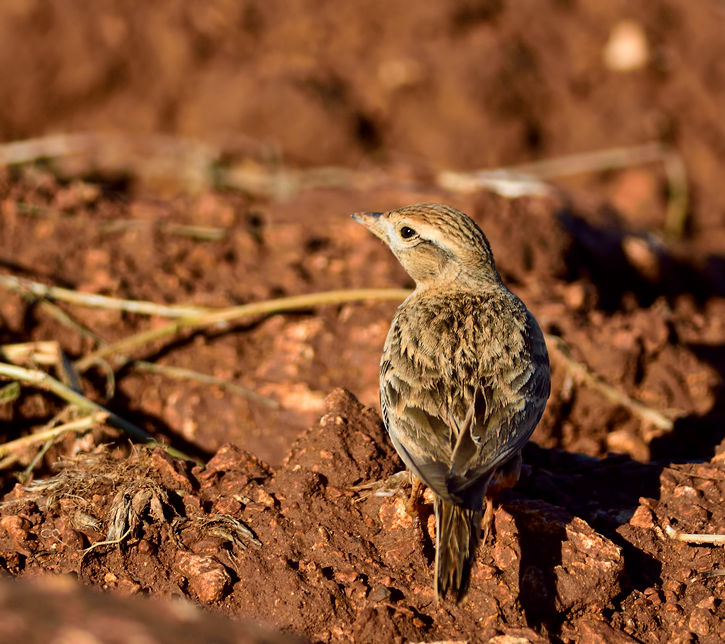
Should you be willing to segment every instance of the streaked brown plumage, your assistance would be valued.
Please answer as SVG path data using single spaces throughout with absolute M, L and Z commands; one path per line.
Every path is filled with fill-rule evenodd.
M 407 467 L 433 491 L 435 499 L 436 531 L 435 595 L 441 599 L 450 591 L 459 602 L 467 595 L 486 500 L 486 533 L 492 517 L 492 495 L 496 488 L 508 487 L 517 481 L 521 462 L 520 451 L 541 418 L 550 390 L 549 362 L 543 334 L 524 304 L 503 285 L 495 266 L 488 241 L 476 224 L 462 212 L 440 204 L 422 203 L 383 213 L 359 213 L 352 216 L 385 242 L 417 284 L 414 292 L 396 311 L 381 359 L 380 388 L 382 415 L 394 446 Z

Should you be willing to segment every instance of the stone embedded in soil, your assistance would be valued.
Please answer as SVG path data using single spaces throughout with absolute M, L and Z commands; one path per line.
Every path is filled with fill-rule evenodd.
M 231 582 L 231 576 L 224 566 L 213 557 L 180 551 L 177 554 L 175 562 L 176 567 L 187 580 L 200 601 L 204 603 L 212 603 L 220 601 L 224 596 Z
M 232 444 L 226 444 L 218 450 L 214 456 L 210 459 L 206 466 L 197 477 L 201 480 L 205 481 L 217 475 L 223 474 L 229 471 L 238 470 L 242 470 L 251 478 L 266 478 L 270 476 L 271 472 L 269 466 L 254 455 L 247 452 Z
M 646 529 L 650 529 L 654 527 L 654 516 L 650 508 L 640 504 L 635 511 L 629 522 L 632 526 Z
M 151 457 L 155 470 L 160 477 L 163 485 L 169 489 L 177 490 L 185 492 L 192 492 L 192 484 L 189 478 L 189 472 L 185 471 L 188 465 L 187 462 L 174 458 L 163 448 L 158 447 L 152 452 Z
M 531 629 L 527 628 L 516 628 L 514 629 L 506 629 L 503 634 L 497 635 L 488 639 L 487 644 L 544 644 L 548 640 L 541 636 Z
M 30 557 L 35 545 L 34 539 L 30 535 L 30 529 L 32 525 L 29 520 L 23 517 L 15 515 L 4 516 L 0 521 L 0 528 L 8 535 L 10 542 L 10 550 L 26 557 Z
M 614 629 L 609 625 L 604 622 L 592 619 L 582 619 L 577 622 L 578 631 L 581 637 L 580 641 L 589 644 L 637 644 L 636 640 L 622 632 Z

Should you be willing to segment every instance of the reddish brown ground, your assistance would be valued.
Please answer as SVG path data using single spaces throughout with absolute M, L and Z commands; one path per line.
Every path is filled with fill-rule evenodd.
M 0 7 L 0 137 L 6 141 L 61 132 L 111 131 L 132 135 L 132 147 L 0 170 L 0 272 L 91 293 L 164 303 L 220 307 L 333 289 L 412 286 L 388 250 L 347 215 L 358 210 L 383 210 L 422 200 L 449 202 L 473 216 L 489 237 L 502 275 L 548 332 L 564 339 L 576 359 L 612 387 L 677 420 L 667 432 L 577 379 L 558 351 L 552 353 L 553 396 L 527 450 L 522 481 L 501 499 L 493 536 L 480 553 L 467 605 L 433 602 L 431 507 L 424 499 L 417 522 L 404 513 L 402 495 L 364 497 L 350 488 L 386 477 L 401 468 L 378 418 L 377 371 L 382 344 L 396 303 L 370 302 L 330 306 L 193 331 L 138 349 L 132 357 L 222 377 L 281 403 L 278 411 L 214 386 L 121 369 L 114 398 L 105 400 L 103 369 L 94 366 L 83 380 L 84 392 L 155 436 L 207 463 L 206 469 L 156 452 L 130 451 L 123 439 L 103 455 L 66 465 L 76 483 L 56 494 L 13 486 L 38 449 L 27 450 L 1 471 L 6 503 L 0 512 L 0 566 L 12 576 L 34 577 L 45 571 L 70 573 L 88 585 L 109 591 L 102 602 L 76 588 L 71 611 L 58 610 L 56 595 L 70 594 L 69 586 L 0 583 L 0 641 L 47 641 L 55 632 L 78 633 L 84 622 L 99 642 L 112 631 L 98 614 L 128 615 L 125 596 L 186 597 L 210 609 L 198 626 L 226 641 L 253 641 L 264 636 L 235 629 L 221 615 L 261 622 L 312 641 L 625 642 L 718 642 L 725 638 L 725 556 L 721 547 L 675 542 L 662 532 L 668 524 L 685 533 L 725 533 L 725 216 L 721 187 L 725 169 L 723 6 L 672 0 L 634 8 L 630 3 L 563 0 L 540 2 L 336 3 L 327 2 L 89 3 L 24 2 Z M 435 187 L 434 172 L 505 165 L 653 140 L 674 146 L 686 166 L 690 200 L 685 235 L 677 240 L 662 237 L 668 185 L 660 163 L 584 175 L 563 182 L 557 195 L 510 200 L 485 192 L 465 196 Z M 258 190 L 214 190 L 207 169 L 194 173 L 190 161 L 160 150 L 159 132 L 207 142 L 220 177 L 265 176 L 281 163 L 300 168 L 336 165 L 360 171 L 364 180 L 289 192 L 286 199 L 265 198 Z M 56 339 L 71 358 L 81 358 L 93 346 L 35 302 L 4 291 L 0 304 L 0 344 Z M 605 68 L 601 52 L 616 22 L 635 19 L 648 37 L 651 58 L 644 68 L 623 74 Z M 3 443 L 45 423 L 62 407 L 56 398 L 27 388 L 16 402 L 0 405 Z M 73 318 L 110 342 L 164 323 L 160 319 L 60 304 Z M 35 469 L 35 481 L 50 477 L 57 458 L 88 452 L 119 434 L 99 428 L 85 438 L 60 440 Z M 185 620 L 165 604 L 164 613 L 138 608 L 133 632 L 176 643 L 210 638 L 187 628 L 152 629 L 153 619 Z M 82 550 L 106 537 L 110 513 L 125 495 L 138 520 L 122 544 Z M 216 227 L 223 237 L 209 242 L 177 235 L 169 223 Z M 230 518 L 246 525 L 261 545 L 231 529 Z M 29 617 L 23 606 L 47 606 Z

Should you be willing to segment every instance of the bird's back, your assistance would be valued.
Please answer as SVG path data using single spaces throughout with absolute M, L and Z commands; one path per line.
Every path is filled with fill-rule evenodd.
M 536 322 L 521 301 L 501 284 L 480 291 L 432 290 L 416 291 L 397 311 L 387 338 L 381 364 L 381 403 L 387 428 L 396 447 L 407 465 L 442 498 L 465 500 L 479 479 L 488 477 L 520 449 L 533 431 L 543 411 L 549 392 L 548 358 L 543 336 Z M 462 431 L 469 431 L 473 443 L 465 447 L 459 439 Z M 469 502 L 475 506 L 486 491 L 476 489 Z

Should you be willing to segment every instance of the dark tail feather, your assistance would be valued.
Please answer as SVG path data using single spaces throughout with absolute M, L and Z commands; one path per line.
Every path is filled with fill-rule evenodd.
M 469 588 L 471 572 L 473 566 L 480 537 L 480 529 L 483 510 L 470 510 L 447 502 L 435 497 L 436 534 L 435 592 L 438 600 L 443 599 L 450 590 L 459 604 L 466 596 Z

